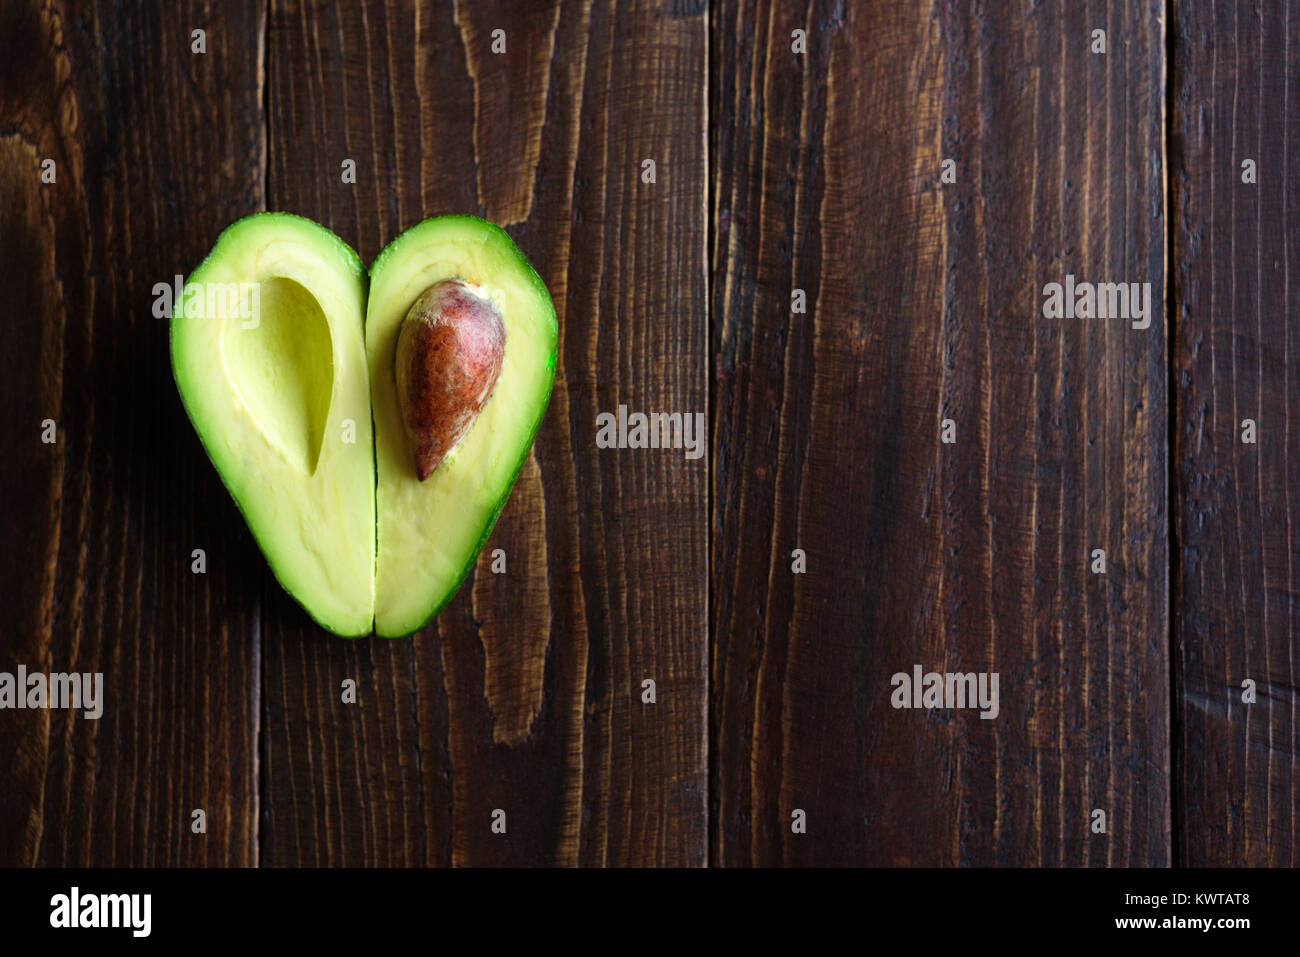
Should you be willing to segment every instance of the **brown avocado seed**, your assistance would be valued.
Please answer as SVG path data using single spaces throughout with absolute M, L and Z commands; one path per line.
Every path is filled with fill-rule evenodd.
M 424 481 L 468 431 L 490 398 L 499 377 L 503 360 L 505 332 L 502 317 L 495 304 L 473 285 L 458 279 L 447 279 L 433 285 L 417 298 L 400 326 L 395 356 L 395 373 L 399 407 L 419 480 Z

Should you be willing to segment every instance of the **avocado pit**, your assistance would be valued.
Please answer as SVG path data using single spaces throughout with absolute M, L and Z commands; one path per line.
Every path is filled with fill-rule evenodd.
M 505 335 L 503 319 L 495 304 L 474 285 L 459 279 L 447 279 L 434 284 L 417 298 L 401 324 L 395 354 L 395 372 L 398 401 L 405 431 L 420 482 L 426 480 L 467 433 L 493 393 L 501 371 Z

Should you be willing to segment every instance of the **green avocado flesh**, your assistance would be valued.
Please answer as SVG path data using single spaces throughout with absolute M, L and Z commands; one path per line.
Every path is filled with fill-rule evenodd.
M 508 236 L 500 228 L 471 216 L 428 219 L 399 236 L 376 259 L 369 279 L 356 253 L 331 232 L 309 220 L 283 213 L 260 213 L 230 225 L 188 281 L 171 319 L 171 356 L 179 394 L 199 437 L 281 584 L 321 626 L 338 635 L 400 637 L 418 630 L 452 597 L 485 542 L 527 453 L 546 406 L 554 373 L 557 330 L 555 311 L 545 287 Z M 465 279 L 491 298 L 502 315 L 506 336 L 501 371 L 495 389 L 468 432 L 427 480 L 418 481 L 396 397 L 394 352 L 398 331 L 413 302 L 432 284 L 447 278 Z
M 371 631 L 374 605 L 374 475 L 368 377 L 364 356 L 365 269 L 356 254 L 333 233 L 307 220 L 282 213 L 253 214 L 229 227 L 186 283 L 186 292 L 172 310 L 171 349 L 174 374 L 184 406 L 208 454 L 241 511 L 278 580 L 323 627 L 339 635 L 358 636 Z M 256 309 L 236 310 L 227 296 L 223 308 L 219 291 L 257 288 Z
M 382 637 L 401 637 L 420 629 L 452 598 L 486 540 L 524 461 L 547 404 L 553 380 L 558 330 L 555 310 L 544 284 L 505 232 L 492 224 L 472 216 L 447 216 L 424 221 L 403 233 L 380 253 L 372 267 L 366 326 L 366 344 L 371 379 L 377 482 L 377 544 L 375 630 Z M 500 311 L 505 329 L 504 357 L 495 390 L 466 435 L 426 480 L 418 480 L 404 431 L 396 391 L 394 368 L 396 343 L 401 324 L 417 298 L 434 283 L 455 278 L 478 286 Z

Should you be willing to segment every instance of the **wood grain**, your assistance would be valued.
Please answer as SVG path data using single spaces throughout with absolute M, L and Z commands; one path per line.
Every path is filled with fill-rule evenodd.
M 1300 41 L 1300 11 L 1287 4 L 1176 4 L 1170 185 L 1177 322 L 1175 334 L 1176 422 L 1174 457 L 1177 496 L 1176 629 L 1177 860 L 1190 866 L 1295 865 L 1300 862 L 1300 725 L 1297 721 L 1297 648 L 1300 644 L 1300 416 L 1296 403 L 1300 338 L 1292 280 L 1300 284 L 1300 125 L 1296 121 L 1300 76 L 1295 67 Z M 1257 444 L 1242 443 L 1244 419 L 1255 420 Z M 1256 183 L 1242 182 L 1244 159 L 1256 162 Z M 1243 681 L 1255 682 L 1256 701 L 1243 702 Z
M 713 115 L 736 120 L 715 125 L 713 323 L 716 358 L 712 586 L 715 644 L 712 697 L 713 862 L 725 865 L 1167 864 L 1169 857 L 1165 355 L 1163 333 L 1162 4 L 1127 2 L 1099 12 L 1074 4 L 775 4 L 724 0 L 713 8 Z M 1118 320 L 1044 320 L 1041 289 L 1070 272 L 1082 280 L 1152 282 L 1157 315 L 1146 332 Z M 926 670 L 1000 673 L 1000 715 L 891 708 L 891 675 Z M 1092 28 L 1108 29 L 1109 53 L 1089 53 Z M 1089 573 L 1091 549 L 1106 549 L 1108 573 Z M 1107 812 L 1108 834 L 1090 834 L 1090 811 Z M 794 288 L 806 290 L 808 314 L 791 314 Z M 792 30 L 807 30 L 807 54 L 792 53 Z M 943 159 L 956 160 L 957 182 L 940 182 Z M 954 421 L 956 444 L 938 441 L 943 419 Z M 807 573 L 792 573 L 793 549 L 806 551 Z M 806 812 L 807 833 L 792 833 L 794 811 Z
M 20 2 L 0 6 L 0 249 L 0 284 L 6 300 L 5 344 L 0 355 L 0 583 L 0 671 L 104 672 L 104 704 L 99 721 L 65 710 L 0 712 L 0 865 L 255 865 L 259 555 L 181 410 L 169 369 L 166 320 L 153 317 L 154 285 L 193 268 L 225 224 L 262 205 L 261 58 L 264 16 L 259 4 L 150 3 L 128 19 L 114 5 Z M 208 53 L 191 54 L 191 29 L 207 29 Z M 207 574 L 190 573 L 193 548 L 206 550 Z M 191 833 L 191 810 L 207 814 L 207 834 Z M 41 443 L 41 422 L 57 422 L 57 443 Z M 55 182 L 41 182 L 41 160 L 54 159 Z
M 264 860 L 270 864 L 701 864 L 706 856 L 707 465 L 676 452 L 596 449 L 596 414 L 617 408 L 706 412 L 705 131 L 706 19 L 702 11 L 651 4 L 373 4 L 275 3 L 270 19 L 270 205 L 319 219 L 356 246 L 367 262 L 401 230 L 430 215 L 463 211 L 500 219 L 537 268 L 556 302 L 562 332 L 555 390 L 531 457 L 471 579 L 433 625 L 410 641 L 346 643 L 325 639 L 274 593 L 265 602 Z M 340 704 L 339 682 L 352 675 L 363 689 L 358 707 Z M 657 704 L 641 704 L 642 678 L 657 681 Z M 506 551 L 507 574 L 491 574 L 491 551 Z M 341 183 L 340 163 L 356 160 L 357 184 Z M 656 159 L 656 183 L 640 182 L 642 159 Z M 506 810 L 507 834 L 492 834 L 491 814 Z M 496 29 L 506 30 L 506 53 L 490 52 Z

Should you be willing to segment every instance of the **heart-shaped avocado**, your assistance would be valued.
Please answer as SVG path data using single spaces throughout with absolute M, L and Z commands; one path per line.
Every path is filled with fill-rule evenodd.
M 543 283 L 504 230 L 474 216 L 447 216 L 427 220 L 404 232 L 379 254 L 368 277 L 356 253 L 330 231 L 308 220 L 282 213 L 259 213 L 232 224 L 189 279 L 171 319 L 171 356 L 179 393 L 199 437 L 282 585 L 321 626 L 338 635 L 402 637 L 420 629 L 453 597 L 495 524 L 540 423 L 553 382 L 558 329 L 554 307 Z

